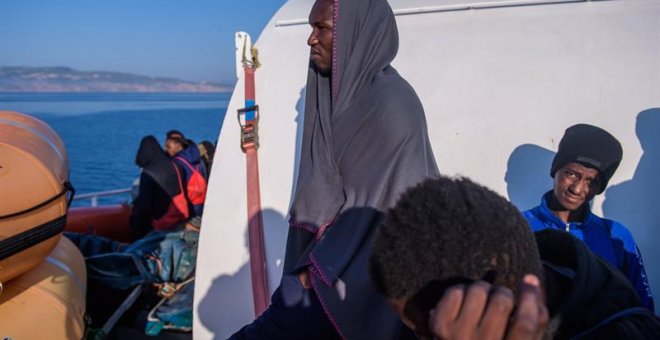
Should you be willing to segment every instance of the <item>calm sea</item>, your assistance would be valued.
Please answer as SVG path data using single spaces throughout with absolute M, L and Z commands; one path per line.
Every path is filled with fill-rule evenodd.
M 33 115 L 50 125 L 59 135 L 65 144 L 69 158 L 70 178 L 78 194 L 128 188 L 139 175 L 139 169 L 135 164 L 135 157 L 141 138 L 147 135 L 154 135 L 163 144 L 165 134 L 168 130 L 175 129 L 182 131 L 187 137 L 197 142 L 207 140 L 216 143 L 230 96 L 230 93 L 161 93 L 157 94 L 147 93 L 19 93 L 0 93 L 0 110 L 11 110 Z M 98 201 L 102 204 L 119 203 L 129 199 L 129 194 L 103 198 Z M 89 202 L 77 201 L 74 206 L 89 205 Z

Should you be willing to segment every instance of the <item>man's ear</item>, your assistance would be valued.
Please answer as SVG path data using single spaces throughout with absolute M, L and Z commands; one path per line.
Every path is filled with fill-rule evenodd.
M 474 282 L 475 280 L 463 277 L 457 277 L 453 278 L 440 280 L 433 280 L 429 282 L 417 291 L 407 302 L 403 310 L 403 314 L 415 324 L 415 331 L 419 336 L 432 337 L 431 331 L 429 327 L 430 317 L 430 311 L 436 308 L 437 305 L 450 287 L 458 285 L 468 285 Z
M 402 320 L 404 317 L 408 320 L 403 320 L 406 325 L 413 330 L 418 337 L 432 338 L 432 333 L 430 327 L 430 313 L 431 309 L 423 308 L 413 301 L 413 299 L 411 299 L 406 302 L 404 309 L 403 307 Z

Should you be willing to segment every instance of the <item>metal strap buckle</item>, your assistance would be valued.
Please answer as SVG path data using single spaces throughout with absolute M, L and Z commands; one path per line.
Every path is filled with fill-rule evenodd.
M 176 294 L 178 290 L 178 288 L 176 284 L 168 282 L 163 282 L 165 283 L 157 283 L 153 285 L 158 289 L 157 295 L 164 298 L 170 298 Z
M 259 145 L 258 127 L 259 115 L 259 106 L 257 105 L 248 107 L 237 110 L 237 117 L 239 125 L 241 129 L 241 136 L 240 134 L 241 142 L 240 146 L 243 152 L 245 152 L 249 149 L 258 149 Z M 246 118 L 248 112 L 253 112 L 253 119 L 248 119 L 249 117 Z

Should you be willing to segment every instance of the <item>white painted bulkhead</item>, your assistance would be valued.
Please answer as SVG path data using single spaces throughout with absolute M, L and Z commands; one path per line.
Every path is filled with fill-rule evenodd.
M 660 231 L 660 213 L 655 194 L 660 188 L 660 9 L 659 0 L 624 0 L 557 3 L 496 7 L 504 2 L 390 0 L 396 12 L 417 12 L 420 8 L 431 9 L 429 13 L 398 15 L 400 46 L 394 65 L 416 90 L 425 106 L 430 136 L 440 171 L 444 174 L 467 176 L 507 196 L 521 209 L 531 208 L 539 202 L 542 194 L 552 186 L 549 172 L 550 162 L 565 128 L 576 123 L 589 123 L 601 126 L 616 136 L 623 144 L 624 158 L 608 189 L 594 200 L 595 213 L 621 221 L 631 230 L 643 254 L 653 291 L 660 294 Z M 306 43 L 310 30 L 306 24 L 295 24 L 306 19 L 314 0 L 289 0 L 270 21 L 256 43 L 263 66 L 256 73 L 256 94 L 261 110 L 259 154 L 263 213 L 271 293 L 275 289 L 281 275 L 287 228 L 286 217 L 290 203 L 301 136 L 302 112 L 309 50 Z M 239 130 L 235 114 L 243 104 L 243 84 L 240 78 L 224 120 L 211 177 L 199 248 L 194 309 L 194 337 L 200 339 L 225 338 L 253 318 L 246 231 L 245 157 L 239 147 Z

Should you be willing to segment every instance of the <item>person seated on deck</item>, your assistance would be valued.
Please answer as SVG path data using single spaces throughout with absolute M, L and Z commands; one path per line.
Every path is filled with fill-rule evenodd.
M 215 150 L 215 146 L 211 141 L 205 140 L 197 145 L 199 149 L 202 161 L 203 161 L 207 171 L 207 174 L 210 176 Z
M 172 130 L 167 133 L 166 148 L 166 152 L 174 162 L 182 175 L 185 194 L 189 202 L 191 216 L 201 216 L 203 211 L 208 177 L 208 173 L 201 157 L 199 149 L 195 143 L 191 140 L 186 138 L 180 131 Z
M 544 230 L 534 234 L 516 207 L 498 194 L 465 178 L 453 179 L 442 177 L 427 180 L 408 190 L 388 212 L 375 238 L 369 260 L 371 278 L 379 291 L 386 296 L 402 320 L 422 338 L 460 339 L 541 338 L 657 338 L 660 334 L 660 321 L 641 305 L 634 289 L 622 274 L 590 251 L 584 243 L 567 233 L 555 230 Z
M 591 212 L 590 203 L 594 196 L 603 192 L 622 159 L 622 147 L 618 140 L 608 132 L 598 127 L 586 124 L 578 124 L 567 128 L 551 165 L 550 174 L 554 180 L 552 189 L 543 195 L 540 205 L 525 212 L 524 215 L 533 230 L 551 229 L 562 230 L 584 241 L 592 251 L 623 272 L 636 290 L 644 306 L 654 312 L 654 303 L 640 252 L 630 231 L 619 222 L 599 217 Z
M 173 201 L 174 197 L 182 194 L 182 172 L 178 170 L 167 156 L 154 136 L 149 135 L 143 138 L 138 149 L 135 162 L 142 170 L 140 176 L 138 194 L 134 202 L 130 218 L 131 226 L 142 236 L 154 229 L 163 230 L 171 229 L 185 220 L 187 213 L 179 210 Z

